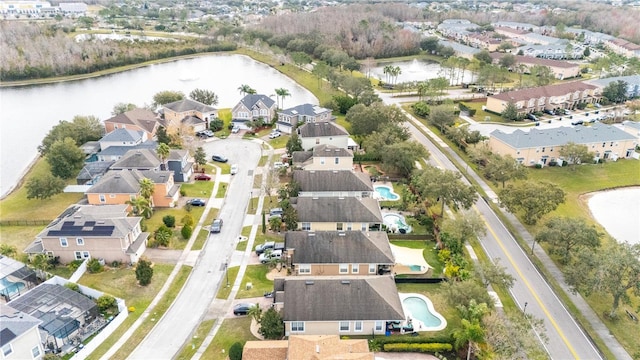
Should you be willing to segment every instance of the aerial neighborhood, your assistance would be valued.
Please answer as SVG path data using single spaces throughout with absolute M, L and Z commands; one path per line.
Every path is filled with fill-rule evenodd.
M 203 4 L 95 4 L 13 0 L 0 2 L 0 26 L 20 38 L 16 19 L 58 27 L 45 30 L 74 40 L 90 70 L 34 63 L 31 76 L 3 67 L 0 98 L 25 85 L 37 92 L 42 85 L 31 81 L 68 75 L 91 76 L 94 71 L 132 65 L 124 74 L 161 74 L 178 90 L 152 87 L 151 103 L 116 103 L 108 116 L 79 115 L 53 124 L 38 147 L 37 157 L 0 202 L 0 349 L 1 359 L 153 359 L 308 360 L 404 358 L 402 352 L 449 359 L 529 358 L 634 359 L 640 352 L 637 336 L 640 331 L 640 235 L 637 224 L 640 178 L 640 47 L 623 20 L 615 32 L 589 14 L 638 12 L 638 4 L 624 0 L 569 6 L 549 0 L 534 3 L 473 1 L 371 4 L 311 3 Z M 239 63 L 258 86 L 231 83 L 241 77 L 231 71 Z M 215 73 L 216 83 L 200 87 L 209 72 Z M 10 52 L 22 65 L 24 50 Z

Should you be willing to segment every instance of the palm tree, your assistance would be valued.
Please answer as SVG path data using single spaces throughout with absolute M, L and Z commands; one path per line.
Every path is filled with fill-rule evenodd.
M 37 254 L 30 260 L 31 264 L 36 270 L 37 277 L 41 279 L 47 279 L 46 272 L 52 268 L 52 266 L 47 255 L 43 254 Z
M 162 162 L 163 166 L 163 170 L 167 170 L 166 159 L 168 158 L 170 151 L 170 149 L 168 145 L 164 143 L 160 143 L 157 148 L 156 151 L 158 156 Z
M 261 321 L 262 314 L 262 310 L 258 303 L 253 306 L 249 307 L 249 309 L 247 315 L 248 315 L 252 318 L 258 323 L 262 322 Z
M 383 72 L 386 76 L 386 78 L 385 78 L 387 83 L 389 82 L 389 78 L 393 68 L 391 65 L 387 65 L 383 67 Z
M 141 216 L 148 219 L 151 217 L 153 212 L 149 201 L 143 197 L 137 197 L 133 199 L 125 202 L 132 207 L 132 213 L 137 216 Z
M 278 106 L 281 108 L 283 107 L 284 103 L 284 98 L 291 95 L 291 94 L 287 89 L 283 88 L 276 88 L 275 91 L 277 98 L 277 103 L 279 99 L 280 99 L 282 103 L 282 107 L 278 102 Z
M 251 94 L 255 93 L 255 89 L 254 91 L 250 86 L 246 84 L 242 84 L 242 85 L 238 87 L 239 92 L 244 96 L 244 95 Z
M 396 84 L 398 76 L 403 72 L 399 66 L 396 66 L 391 68 L 391 74 L 393 77 L 393 81 L 394 85 Z
M 153 194 L 155 185 L 153 181 L 147 178 L 144 178 L 139 181 L 140 189 L 140 193 L 142 197 L 148 201 L 150 201 Z
M 471 322 L 466 319 L 462 319 L 462 327 L 453 332 L 453 336 L 455 340 L 455 346 L 457 350 L 466 344 L 468 348 L 467 353 L 467 360 L 469 360 L 473 349 L 477 343 L 480 343 L 484 341 L 484 331 L 482 327 L 478 321 Z

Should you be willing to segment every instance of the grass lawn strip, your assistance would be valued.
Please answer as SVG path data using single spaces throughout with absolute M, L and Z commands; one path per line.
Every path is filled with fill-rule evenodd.
M 240 288 L 236 296 L 236 299 L 250 298 L 262 296 L 266 292 L 273 290 L 273 281 L 266 278 L 266 274 L 272 269 L 266 265 L 260 264 L 258 265 L 248 265 L 241 283 Z M 246 288 L 246 283 L 252 283 L 251 289 Z M 282 276 L 286 276 L 286 270 L 282 268 Z
M 220 185 L 218 189 L 215 197 L 218 198 L 224 198 L 226 194 L 226 188 L 228 183 L 224 182 L 220 182 Z
M 222 299 L 227 299 L 230 294 L 232 289 L 232 285 L 234 284 L 238 274 L 240 267 L 238 266 L 228 267 L 228 272 L 222 280 L 223 283 L 220 284 L 218 292 L 215 298 Z M 229 282 L 229 286 L 226 286 L 225 282 L 228 278 Z
M 250 331 L 251 318 L 247 315 L 242 317 L 225 319 L 221 319 L 222 323 L 213 340 L 206 350 L 201 358 L 209 360 L 227 360 L 230 347 L 236 342 L 239 342 L 243 346 L 246 341 L 258 339 L 253 336 Z
M 178 360 L 187 360 L 191 359 L 194 355 L 215 323 L 215 319 L 210 320 L 206 320 L 200 323 L 193 336 L 192 337 L 192 341 L 185 345 L 182 350 L 177 357 Z

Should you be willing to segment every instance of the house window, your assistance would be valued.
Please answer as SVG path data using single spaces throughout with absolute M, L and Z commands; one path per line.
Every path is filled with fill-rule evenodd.
M 292 321 L 291 324 L 291 331 L 294 332 L 304 332 L 304 322 L 300 321 Z
M 339 326 L 339 331 L 342 332 L 348 332 L 350 329 L 350 325 L 348 321 L 340 321 Z
M 82 258 L 82 253 L 80 251 L 76 251 L 75 254 L 75 259 L 77 260 L 81 260 Z
M 606 145 L 606 144 L 604 141 L 602 144 L 602 147 L 605 147 Z
M 544 154 L 545 150 L 545 146 L 544 148 L 543 146 L 541 152 L 543 152 Z
M 309 264 L 302 264 L 298 265 L 298 273 L 301 274 L 309 274 L 311 269 L 311 265 Z
M 320 164 L 323 165 L 325 164 L 325 158 L 320 158 Z
M 336 228 L 337 231 L 343 231 L 344 225 L 343 223 L 337 223 Z
M 355 274 L 359 273 L 359 264 L 352 264 L 352 273 Z
M 6 357 L 12 353 L 13 353 L 12 345 L 10 343 L 5 345 L 2 348 L 2 352 L 5 357 Z
M 113 199 L 114 198 L 116 198 L 116 195 L 114 194 L 110 194 L 109 197 Z
M 339 157 L 336 157 L 334 161 L 335 164 L 339 164 Z
M 86 259 L 90 258 L 90 253 L 86 251 L 84 251 L 83 254 L 83 258 Z
M 376 321 L 375 324 L 375 331 L 382 331 L 383 329 L 383 322 L 381 321 Z
M 311 230 L 311 226 L 309 222 L 303 222 L 301 225 L 301 229 L 304 231 L 309 231 Z
M 352 223 L 347 223 L 347 227 L 346 229 L 347 231 L 351 231 L 352 229 Z
M 348 273 L 348 264 L 339 264 L 339 273 L 344 274 Z
M 361 231 L 367 231 L 368 229 L 368 224 L 366 223 L 362 223 L 361 226 Z
M 614 144 L 614 142 L 611 142 L 610 145 L 612 148 Z
M 68 243 L 67 238 L 59 238 L 61 247 L 67 247 L 68 245 Z
M 32 357 L 35 359 L 39 357 L 40 357 L 41 353 L 40 347 L 38 346 L 34 346 L 36 347 L 32 348 Z
M 320 143 L 320 139 L 318 138 L 316 138 L 315 143 L 317 145 L 321 144 Z
M 99 194 L 99 200 L 101 203 L 105 203 L 106 202 L 106 198 L 104 194 Z
M 355 321 L 354 324 L 354 331 L 358 332 L 362 332 L 363 328 L 363 322 L 361 321 Z
M 77 245 L 81 246 L 84 245 L 84 241 L 83 238 L 76 238 L 76 241 Z
M 376 273 L 376 268 L 377 268 L 376 264 L 369 264 L 368 268 L 368 272 L 371 274 Z

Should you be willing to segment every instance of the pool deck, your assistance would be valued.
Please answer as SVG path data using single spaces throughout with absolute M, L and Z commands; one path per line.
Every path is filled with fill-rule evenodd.
M 436 311 L 433 304 L 429 298 L 421 294 L 415 293 L 399 293 L 400 299 L 407 318 L 404 324 L 412 324 L 414 331 L 420 332 L 425 331 L 439 331 L 445 329 L 447 325 L 447 321 L 440 313 Z M 435 327 L 430 326 L 426 326 L 423 322 L 413 317 L 411 313 L 405 308 L 404 302 L 405 298 L 416 297 L 424 301 L 427 305 L 428 312 L 440 320 L 441 324 Z

